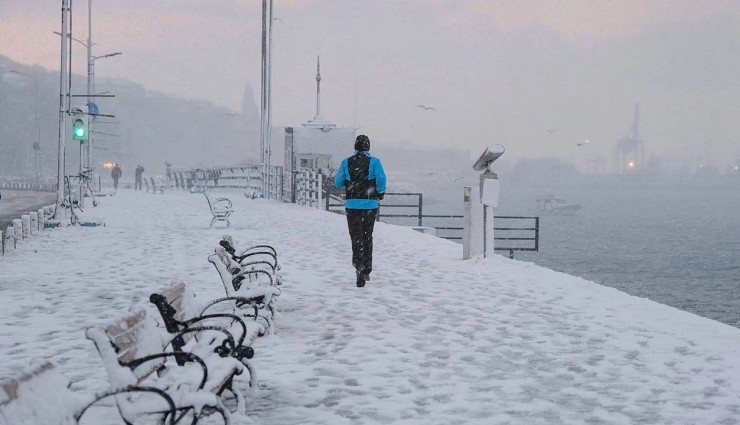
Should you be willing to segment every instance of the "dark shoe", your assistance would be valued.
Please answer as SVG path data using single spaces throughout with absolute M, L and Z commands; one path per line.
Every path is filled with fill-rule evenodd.
M 366 282 L 365 275 L 361 273 L 358 270 L 357 275 L 357 279 L 356 283 L 357 287 L 364 287 Z

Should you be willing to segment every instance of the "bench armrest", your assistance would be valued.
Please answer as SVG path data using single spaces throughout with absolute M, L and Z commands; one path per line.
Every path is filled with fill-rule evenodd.
M 244 279 L 246 275 L 263 274 L 267 276 L 269 280 L 270 286 L 274 286 L 274 281 L 271 273 L 265 270 L 261 270 L 257 269 L 258 270 L 244 270 L 238 271 L 232 280 L 232 283 L 234 290 L 238 291 L 241 286 Z
M 197 323 L 201 321 L 206 320 L 217 318 L 229 318 L 239 323 L 242 329 L 242 334 L 236 344 L 241 346 L 247 333 L 247 328 L 246 324 L 241 317 L 233 314 L 223 313 L 214 314 L 202 315 L 198 317 L 187 320 L 183 322 L 188 329 L 192 324 Z
M 250 266 L 254 266 L 262 264 L 268 265 L 274 274 L 275 272 L 277 267 L 275 263 L 265 260 L 253 260 L 255 261 L 239 262 L 239 263 L 242 268 Z
M 253 307 L 254 311 L 254 315 L 245 314 L 246 317 L 254 317 L 254 320 L 257 320 L 259 308 L 264 307 L 264 303 L 257 299 L 263 298 L 265 297 L 259 297 L 249 298 L 234 296 L 230 296 L 213 300 L 202 309 L 201 316 L 211 307 L 217 304 L 228 301 L 234 301 L 236 307 L 240 308 L 246 305 Z

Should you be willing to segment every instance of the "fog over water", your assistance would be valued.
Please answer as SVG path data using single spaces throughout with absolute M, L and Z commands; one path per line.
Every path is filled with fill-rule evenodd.
M 515 259 L 530 262 L 587 279 L 734 326 L 740 327 L 740 219 L 740 182 L 726 180 L 704 181 L 654 181 L 636 176 L 605 176 L 586 175 L 560 179 L 555 175 L 551 181 L 515 181 L 500 173 L 502 181 L 500 203 L 495 215 L 540 216 L 540 252 L 515 252 Z M 414 186 L 424 192 L 424 214 L 462 213 L 462 185 L 477 185 L 475 177 L 468 175 L 460 182 L 418 181 Z M 536 200 L 543 198 L 546 188 L 569 202 L 581 205 L 581 209 L 573 215 L 551 215 L 537 211 Z M 496 252 L 505 256 L 509 252 Z

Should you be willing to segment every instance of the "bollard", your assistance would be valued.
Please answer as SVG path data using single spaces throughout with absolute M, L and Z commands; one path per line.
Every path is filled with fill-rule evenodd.
M 25 214 L 21 216 L 22 229 L 22 236 L 24 240 L 30 238 L 30 216 L 27 214 Z
M 36 235 L 38 232 L 38 216 L 37 212 L 29 212 L 30 220 L 30 224 L 29 228 L 30 232 L 30 235 Z
M 15 248 L 15 231 L 12 225 L 8 225 L 3 239 L 4 251 L 5 253 Z
M 15 219 L 11 221 L 13 226 L 14 232 L 15 244 L 16 248 L 22 240 L 22 223 L 21 219 Z
M 39 232 L 43 231 L 45 227 L 45 217 L 44 210 L 40 208 L 37 212 L 38 222 L 38 228 Z

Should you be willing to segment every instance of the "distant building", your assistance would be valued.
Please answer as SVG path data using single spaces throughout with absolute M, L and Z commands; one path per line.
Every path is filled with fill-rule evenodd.
M 284 175 L 284 181 L 288 199 L 292 199 L 295 172 L 302 169 L 322 170 L 326 175 L 333 175 L 338 168 L 343 158 L 350 155 L 353 149 L 356 129 L 351 127 L 338 127 L 321 116 L 320 109 L 320 64 L 317 59 L 317 73 L 316 77 L 317 89 L 316 117 L 299 127 L 285 127 Z

